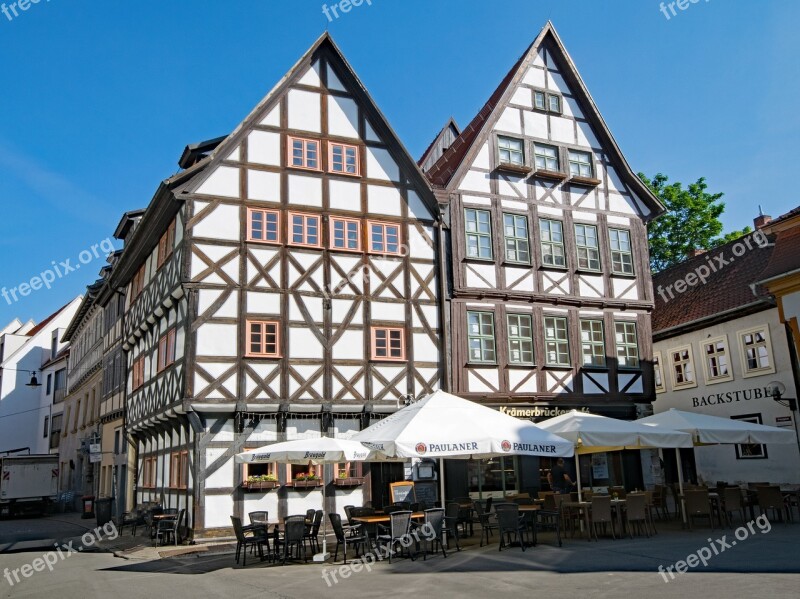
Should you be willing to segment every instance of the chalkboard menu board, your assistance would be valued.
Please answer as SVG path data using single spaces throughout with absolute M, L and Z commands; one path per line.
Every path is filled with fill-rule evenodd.
M 409 502 L 409 503 L 416 502 L 415 495 L 415 486 L 414 482 L 408 481 L 402 482 L 390 483 L 390 494 L 392 499 L 392 503 Z
M 417 482 L 415 488 L 416 501 L 425 504 L 430 508 L 436 505 L 437 498 L 437 487 L 436 483 L 430 482 Z

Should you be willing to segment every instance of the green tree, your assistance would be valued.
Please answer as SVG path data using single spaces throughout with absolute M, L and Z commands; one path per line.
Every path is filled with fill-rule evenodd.
M 652 272 L 658 272 L 685 260 L 691 251 L 697 249 L 711 249 L 751 232 L 750 227 L 722 235 L 723 225 L 719 219 L 726 206 L 721 200 L 723 193 L 708 193 L 705 178 L 701 178 L 684 189 L 680 182 L 668 184 L 668 177 L 660 173 L 651 179 L 639 172 L 639 176 L 659 199 L 666 209 L 666 213 L 650 223 L 648 227 L 648 234 L 650 249 L 650 261 Z

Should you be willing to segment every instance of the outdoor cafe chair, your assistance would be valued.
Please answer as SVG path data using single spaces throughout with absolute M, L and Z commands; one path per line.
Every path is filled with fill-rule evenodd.
M 383 507 L 383 512 L 388 515 L 400 511 L 411 511 L 402 505 L 398 504 L 391 504 Z
M 164 508 L 162 512 L 163 515 L 178 515 L 178 511 L 179 512 L 178 508 Z
M 316 510 L 313 520 L 313 523 L 310 529 L 307 528 L 305 538 L 309 541 L 312 551 L 319 551 L 319 542 L 318 540 L 319 532 L 324 515 L 322 510 Z
M 278 534 L 275 538 L 275 548 L 276 556 L 280 555 L 282 558 L 281 564 L 285 564 L 292 550 L 295 549 L 298 560 L 301 546 L 302 548 L 304 562 L 307 562 L 306 541 L 306 516 L 302 515 L 294 515 L 288 516 L 284 519 L 284 529 L 282 535 Z
M 500 538 L 499 551 L 506 545 L 506 540 L 510 546 L 512 539 L 516 539 L 519 543 L 524 553 L 525 549 L 525 526 L 524 517 L 519 515 L 519 505 L 512 503 L 501 503 L 496 505 L 495 510 Z
M 348 525 L 352 527 L 356 523 L 353 521 L 352 510 L 356 507 L 352 505 L 347 505 L 343 508 L 348 521 Z
M 784 523 L 784 511 L 788 512 L 779 486 L 761 486 L 756 489 L 757 501 L 762 515 L 768 514 L 770 510 L 774 513 L 780 522 Z
M 360 525 L 349 526 L 346 531 L 342 523 L 341 516 L 335 513 L 330 513 L 329 517 L 337 542 L 334 557 L 334 562 L 336 561 L 340 546 L 343 547 L 344 564 L 347 564 L 347 554 L 348 544 L 355 547 L 356 551 L 356 560 L 361 556 L 360 550 L 367 551 L 368 543 L 368 539 L 366 534 L 360 530 Z
M 700 489 L 691 489 L 685 491 L 686 513 L 690 529 L 693 527 L 693 519 L 697 517 L 707 517 L 710 523 L 711 529 L 714 530 L 712 510 L 708 491 Z
M 653 490 L 652 501 L 652 507 L 659 519 L 666 519 L 665 515 L 667 511 L 666 498 L 666 488 L 662 485 L 655 485 Z
M 389 563 L 391 563 L 394 549 L 397 544 L 401 544 L 401 552 L 403 547 L 402 543 L 409 535 L 412 513 L 411 511 L 397 511 L 390 514 L 390 522 L 388 527 L 379 525 L 379 533 L 376 539 L 377 546 L 388 546 Z M 414 554 L 409 554 L 412 559 L 414 559 Z
M 461 551 L 459 539 L 458 527 L 460 512 L 460 505 L 455 502 L 450 502 L 446 504 L 445 513 L 445 526 L 444 531 L 448 538 L 448 548 L 449 546 L 449 537 L 452 535 L 455 541 L 457 551 Z
M 251 526 L 262 526 L 266 527 L 268 524 L 268 519 L 269 511 L 255 511 L 253 512 L 249 512 L 248 516 L 250 521 Z
M 484 543 L 484 537 L 486 540 L 486 544 L 490 544 L 490 538 L 492 531 L 497 531 L 497 526 L 496 522 L 492 522 L 492 514 L 485 510 L 484 506 L 480 502 L 475 501 L 474 506 L 481 529 L 481 533 L 480 546 L 482 547 Z
M 423 525 L 411 524 L 418 531 L 425 531 L 419 541 L 424 543 L 425 547 L 423 551 L 423 559 L 426 560 L 427 556 L 431 549 L 436 553 L 437 544 L 446 559 L 447 555 L 442 538 L 444 527 L 444 522 L 445 510 L 441 508 L 425 509 L 425 517 Z
M 743 524 L 746 518 L 745 513 L 745 508 L 743 499 L 741 489 L 737 487 L 726 487 L 721 490 L 720 496 L 722 501 L 722 511 L 728 523 L 732 528 L 733 512 L 739 511 Z
M 625 517 L 627 521 L 629 536 L 633 539 L 633 530 L 635 524 L 639 535 L 644 527 L 645 536 L 649 538 L 649 525 L 647 513 L 647 498 L 645 493 L 632 493 L 627 495 L 626 500 L 626 508 Z
M 158 546 L 159 538 L 163 537 L 167 543 L 171 537 L 176 547 L 179 543 L 179 536 L 181 527 L 186 514 L 186 509 L 181 509 L 174 518 L 162 519 L 159 520 L 156 526 L 156 546 Z
M 605 534 L 606 525 L 610 524 L 612 538 L 616 539 L 611 507 L 611 496 L 599 496 L 595 495 L 591 501 L 590 522 L 591 532 L 594 536 L 595 540 L 598 540 L 597 531 L 598 526 L 602 526 L 603 532 Z
M 247 552 L 247 548 L 254 545 L 258 550 L 259 556 L 261 561 L 265 560 L 263 548 L 264 544 L 268 544 L 267 536 L 263 531 L 253 530 L 245 531 L 240 518 L 231 515 L 232 523 L 237 541 L 236 553 L 235 557 L 237 565 L 242 557 L 243 561 L 243 567 L 246 566 Z
M 538 530 L 553 530 L 556 534 L 558 546 L 562 546 L 561 530 L 564 519 L 565 509 L 561 501 L 558 505 L 556 510 L 552 510 L 542 509 L 532 512 L 532 521 L 531 526 L 533 538 L 534 547 L 538 541 Z

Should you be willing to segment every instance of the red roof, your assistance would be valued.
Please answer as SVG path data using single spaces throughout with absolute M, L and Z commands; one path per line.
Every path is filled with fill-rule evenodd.
M 67 307 L 69 306 L 69 302 L 60 308 L 55 312 L 46 318 L 27 333 L 27 336 L 32 337 L 43 329 Z
M 681 263 L 654 275 L 653 280 L 655 303 L 652 322 L 654 334 L 701 320 L 710 319 L 721 313 L 768 300 L 769 296 L 761 286 L 755 286 L 755 294 L 751 286 L 764 278 L 761 274 L 767 265 L 773 252 L 773 246 L 759 247 L 752 234 L 743 237 Z M 674 286 L 680 281 L 689 282 L 702 275 L 706 283 L 696 279 L 694 286 L 686 285 L 686 290 L 679 294 Z M 745 240 L 749 241 L 752 249 L 748 249 Z
M 765 269 L 761 274 L 760 279 L 762 281 L 795 271 L 800 269 L 800 228 L 793 228 L 778 232 L 775 241 L 775 247 L 772 253 L 770 260 Z

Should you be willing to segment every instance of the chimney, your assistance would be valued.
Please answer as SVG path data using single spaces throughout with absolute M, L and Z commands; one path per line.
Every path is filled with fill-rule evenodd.
M 707 250 L 697 248 L 699 249 L 693 249 L 688 251 L 687 254 L 687 258 L 691 259 L 692 258 L 699 256 L 706 253 L 708 251 Z
M 762 209 L 759 204 L 759 216 L 754 219 L 754 226 L 757 231 L 761 229 L 772 221 L 772 217 L 764 214 Z

